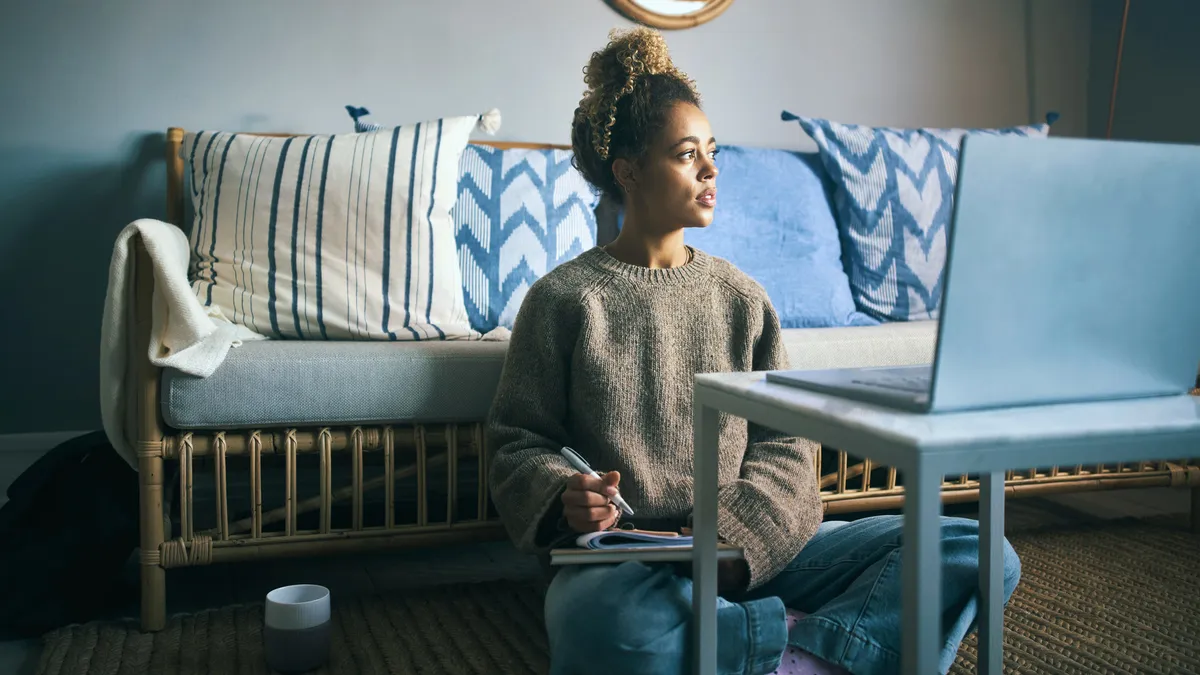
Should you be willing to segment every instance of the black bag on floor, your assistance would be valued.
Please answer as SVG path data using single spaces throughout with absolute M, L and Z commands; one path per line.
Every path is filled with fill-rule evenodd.
M 103 432 L 94 432 L 69 440 L 49 451 L 12 483 L 7 492 L 9 500 L 0 510 L 0 635 L 30 638 L 62 625 L 94 619 L 113 607 L 113 602 L 129 598 L 122 581 L 122 569 L 138 542 L 138 489 L 136 472 L 114 451 Z

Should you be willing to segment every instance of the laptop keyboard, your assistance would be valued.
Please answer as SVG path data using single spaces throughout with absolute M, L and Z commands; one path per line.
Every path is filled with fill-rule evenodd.
M 929 389 L 930 381 L 927 374 L 915 375 L 907 375 L 884 373 L 880 372 L 864 377 L 859 377 L 852 380 L 853 384 L 867 385 L 914 392 L 923 392 Z

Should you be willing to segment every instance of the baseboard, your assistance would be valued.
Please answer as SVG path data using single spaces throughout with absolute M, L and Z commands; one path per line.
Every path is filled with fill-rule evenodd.
M 11 434 L 0 434 L 0 454 L 15 452 L 28 452 L 47 451 L 68 440 L 92 432 L 88 431 L 64 431 L 62 432 L 42 432 Z

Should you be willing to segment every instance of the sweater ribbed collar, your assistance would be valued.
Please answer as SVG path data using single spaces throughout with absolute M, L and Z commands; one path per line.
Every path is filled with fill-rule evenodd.
M 711 257 L 699 250 L 689 246 L 693 257 L 689 262 L 679 267 L 662 269 L 656 269 L 625 263 L 613 257 L 599 245 L 581 255 L 587 262 L 600 269 L 619 277 L 641 284 L 676 284 L 699 278 L 707 274 L 711 263 Z

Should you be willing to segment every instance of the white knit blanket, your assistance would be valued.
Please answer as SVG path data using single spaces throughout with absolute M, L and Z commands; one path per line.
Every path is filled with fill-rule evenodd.
M 174 225 L 153 219 L 140 219 L 126 226 L 119 235 L 113 249 L 101 331 L 100 392 L 103 427 L 111 444 L 136 470 L 138 465 L 136 451 L 131 442 L 136 430 L 126 428 L 127 386 L 134 384 L 125 381 L 130 341 L 134 339 L 133 326 L 136 239 L 140 237 L 149 255 L 154 279 L 154 289 L 149 352 L 143 356 L 159 367 L 171 368 L 200 377 L 211 375 L 224 360 L 230 348 L 240 345 L 242 341 L 266 338 L 244 327 L 231 323 L 217 309 L 204 307 L 194 293 L 188 280 L 189 244 L 183 232 Z

